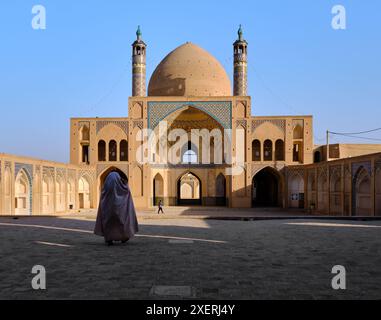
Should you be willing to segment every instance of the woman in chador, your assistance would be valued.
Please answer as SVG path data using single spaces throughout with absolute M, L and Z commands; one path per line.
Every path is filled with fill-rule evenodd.
M 118 172 L 111 172 L 106 178 L 101 195 L 96 224 L 94 232 L 96 235 L 103 236 L 107 245 L 112 245 L 114 241 L 120 241 L 124 244 L 133 237 L 138 231 L 138 224 L 134 205 L 131 193 L 127 183 L 121 177 Z

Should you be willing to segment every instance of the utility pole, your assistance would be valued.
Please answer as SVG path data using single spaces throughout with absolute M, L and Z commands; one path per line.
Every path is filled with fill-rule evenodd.
M 327 130 L 326 133 L 326 150 L 327 148 L 326 155 L 326 161 L 329 161 L 329 155 L 330 157 L 329 150 L 329 130 Z

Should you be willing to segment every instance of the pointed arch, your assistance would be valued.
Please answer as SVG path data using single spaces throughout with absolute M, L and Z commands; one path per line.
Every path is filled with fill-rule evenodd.
M 261 161 L 261 142 L 258 140 L 256 139 L 252 141 L 252 161 Z
M 188 141 L 188 143 L 183 146 L 182 149 L 182 163 L 185 164 L 197 164 L 199 161 L 199 151 L 196 145 L 190 141 Z
M 303 131 L 304 131 L 302 123 L 299 123 L 299 122 L 294 125 L 293 134 L 293 139 L 303 139 Z
M 178 192 L 177 190 L 178 196 L 178 205 L 202 205 L 202 186 L 201 179 L 195 174 L 189 171 L 185 173 L 178 178 L 177 186 Z
M 264 161 L 273 161 L 273 143 L 272 141 L 268 139 L 269 140 L 265 140 L 264 145 L 264 153 L 263 151 L 264 157 Z
M 252 180 L 252 207 L 277 207 L 282 205 L 282 194 L 283 186 L 284 182 L 280 173 L 275 169 L 269 166 L 263 168 L 255 173 Z
M 293 208 L 304 208 L 304 180 L 303 178 L 300 174 L 296 173 L 290 177 L 288 182 L 289 198 L 289 206 Z
M 115 140 L 111 140 L 109 143 L 109 162 L 116 162 L 117 160 L 117 142 Z
M 157 173 L 153 181 L 153 202 L 154 206 L 159 204 L 159 202 L 160 200 L 164 202 L 164 180 L 161 174 L 159 173 Z
M 27 215 L 31 214 L 31 204 L 32 198 L 31 199 L 32 192 L 31 187 L 31 180 L 29 176 L 25 170 L 21 169 L 17 175 L 15 181 L 15 215 Z
M 357 171 L 353 179 L 352 200 L 353 198 L 352 214 L 358 216 L 369 216 L 372 214 L 371 209 L 372 211 L 371 198 L 371 179 L 370 175 L 368 171 L 364 166 L 360 166 Z
M 277 139 L 275 143 L 275 160 L 278 161 L 284 161 L 285 159 L 285 145 L 283 140 L 281 139 Z
M 106 161 L 106 142 L 103 140 L 99 140 L 98 145 L 98 160 L 99 162 L 103 162 Z
M 120 142 L 120 146 L 119 150 L 120 154 L 120 161 L 123 162 L 128 162 L 128 141 L 124 139 Z
M 81 126 L 79 130 L 79 140 L 82 141 L 89 141 L 90 139 L 90 130 L 87 124 L 85 124 Z
M 215 186 L 216 192 L 216 205 L 219 206 L 226 206 L 226 179 L 223 173 L 221 173 L 217 176 L 216 181 L 216 188 Z
M 78 183 L 79 208 L 81 209 L 90 209 L 91 207 L 91 179 L 85 175 L 84 175 L 79 178 Z

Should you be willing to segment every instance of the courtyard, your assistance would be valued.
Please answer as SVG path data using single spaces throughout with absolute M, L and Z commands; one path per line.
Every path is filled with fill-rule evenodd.
M 90 214 L 81 216 L 0 218 L 0 299 L 381 299 L 381 221 L 346 221 L 340 220 L 280 219 L 257 221 L 237 221 L 174 216 L 166 218 L 140 215 L 140 231 L 137 237 L 125 245 L 104 246 L 103 239 L 93 235 L 94 217 Z M 347 290 L 332 290 L 331 281 L 334 276 L 331 272 L 334 265 L 345 266 L 347 274 L 346 280 Z M 32 290 L 31 281 L 34 276 L 31 272 L 34 265 L 43 265 L 46 270 L 46 290 Z

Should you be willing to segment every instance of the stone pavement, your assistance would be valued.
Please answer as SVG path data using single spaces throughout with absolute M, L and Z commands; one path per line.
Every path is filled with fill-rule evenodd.
M 59 218 L 0 218 L 0 299 L 232 299 L 381 299 L 381 222 L 363 222 L 284 220 L 254 221 L 225 221 L 177 218 L 169 219 L 141 219 L 140 231 L 137 237 L 125 245 L 105 246 L 102 239 L 92 234 L 94 219 L 88 217 L 76 218 L 68 216 Z M 31 270 L 34 265 L 44 265 L 47 273 L 47 291 L 34 291 L 31 287 Z M 335 291 L 331 288 L 332 270 L 333 265 L 344 265 L 347 271 L 347 291 Z
M 300 209 L 265 208 L 251 208 L 243 209 L 220 207 L 165 207 L 164 210 L 165 214 L 157 215 L 157 207 L 153 208 L 137 209 L 137 215 L 141 220 L 162 219 L 194 219 L 239 220 L 255 220 L 288 219 L 319 219 L 330 220 L 334 219 L 347 220 L 358 220 L 381 221 L 381 216 L 360 217 L 323 215 L 309 212 L 308 210 Z M 90 209 L 88 210 L 84 210 L 74 213 L 68 213 L 60 214 L 61 217 L 69 217 L 91 219 L 96 219 L 97 209 Z M 45 215 L 46 217 L 57 216 L 55 215 Z

